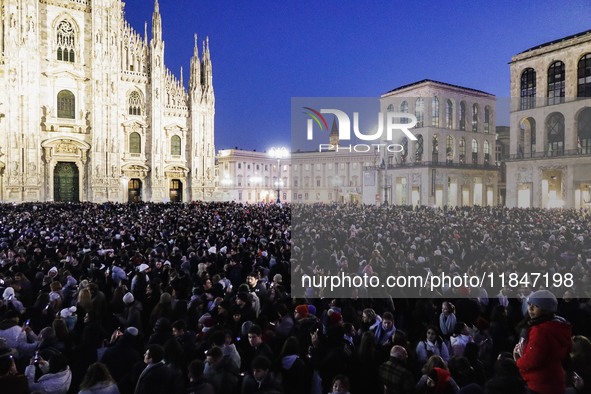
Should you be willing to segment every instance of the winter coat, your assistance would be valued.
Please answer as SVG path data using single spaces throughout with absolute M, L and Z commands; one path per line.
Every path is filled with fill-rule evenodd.
M 70 369 L 68 366 L 65 370 L 55 373 L 49 373 L 42 375 L 35 384 L 35 365 L 28 365 L 24 371 L 29 383 L 29 389 L 31 392 L 35 392 L 51 394 L 66 394 L 70 386 L 72 378 L 72 374 Z
M 168 366 L 161 362 L 146 366 L 145 370 L 141 373 L 136 385 L 134 393 L 137 394 L 164 394 L 168 393 L 171 386 L 172 373 Z
M 26 332 L 13 320 L 7 319 L 0 322 L 0 336 L 6 340 L 6 346 L 10 348 L 15 349 L 19 352 L 19 358 L 31 356 L 34 351 L 37 347 L 37 343 L 28 343 Z
M 517 366 L 529 389 L 541 394 L 559 394 L 565 392 L 565 372 L 562 366 L 562 362 L 569 353 L 571 348 L 572 327 L 567 321 L 560 317 L 555 317 L 551 320 L 532 325 L 529 331 L 527 340 L 524 345 L 522 355 L 517 361 Z

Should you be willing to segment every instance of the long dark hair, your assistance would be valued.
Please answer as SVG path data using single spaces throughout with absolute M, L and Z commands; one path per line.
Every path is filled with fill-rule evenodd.
M 87 370 L 85 375 L 80 385 L 81 390 L 90 388 L 97 384 L 101 382 L 115 382 L 108 370 L 105 364 L 98 362 L 91 364 Z

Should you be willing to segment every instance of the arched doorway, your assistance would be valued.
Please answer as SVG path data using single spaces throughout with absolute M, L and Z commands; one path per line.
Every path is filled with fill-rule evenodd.
M 54 170 L 54 201 L 59 202 L 79 202 L 79 173 L 78 168 L 74 162 L 58 162 Z
M 134 178 L 129 180 L 128 185 L 128 202 L 139 202 L 143 199 L 141 198 L 142 192 L 142 183 L 140 179 Z
M 180 180 L 176 179 L 171 179 L 170 182 L 169 197 L 171 202 L 182 202 L 182 183 Z

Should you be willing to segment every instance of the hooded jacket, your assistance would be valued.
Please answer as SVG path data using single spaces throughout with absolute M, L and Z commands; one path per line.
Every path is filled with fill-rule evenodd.
M 55 373 L 50 373 L 42 375 L 36 383 L 34 382 L 35 372 L 35 368 L 32 364 L 26 367 L 25 374 L 28 380 L 30 392 L 35 392 L 57 394 L 65 394 L 68 392 L 72 377 L 72 374 L 68 366 L 65 370 Z
M 523 348 L 523 354 L 517 361 L 517 366 L 528 387 L 539 394 L 559 394 L 565 392 L 565 372 L 561 363 L 570 351 L 571 347 L 572 326 L 564 319 L 556 316 L 550 320 L 544 321 L 538 324 L 532 324 L 528 334 L 528 338 Z

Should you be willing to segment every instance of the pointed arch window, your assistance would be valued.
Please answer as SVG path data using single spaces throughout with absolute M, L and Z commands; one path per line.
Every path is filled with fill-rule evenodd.
M 58 93 L 57 98 L 57 114 L 58 118 L 75 119 L 75 97 L 73 93 L 67 90 L 63 90 Z
M 140 154 L 141 152 L 141 138 L 140 134 L 136 132 L 132 132 L 129 137 L 129 152 L 133 154 Z
M 533 108 L 535 107 L 536 85 L 536 71 L 532 68 L 528 68 L 523 71 L 521 76 L 520 93 L 521 100 L 520 105 L 520 109 L 523 110 Z
M 548 87 L 547 85 L 548 93 L 548 105 L 558 104 L 564 102 L 565 92 L 565 64 L 561 61 L 556 61 L 549 66 L 548 73 Z
M 472 109 L 472 132 L 478 132 L 479 111 L 479 109 L 478 104 L 473 104 Z
M 181 154 L 181 139 L 179 136 L 175 135 L 171 137 L 171 155 L 176 156 L 180 156 Z
M 136 91 L 132 91 L 129 96 L 128 103 L 129 115 L 142 115 L 142 109 L 143 105 L 140 94 Z
M 66 20 L 62 20 L 58 25 L 56 34 L 57 58 L 58 61 L 75 62 L 75 32 L 72 23 Z
M 484 153 L 484 163 L 485 165 L 489 165 L 490 163 L 490 145 L 487 139 L 484 142 L 484 149 L 483 147 Z
M 577 97 L 591 97 L 591 53 L 584 55 L 578 62 L 577 75 Z
M 477 164 L 478 162 L 478 141 L 475 139 L 473 139 L 472 142 L 472 162 L 473 164 Z

